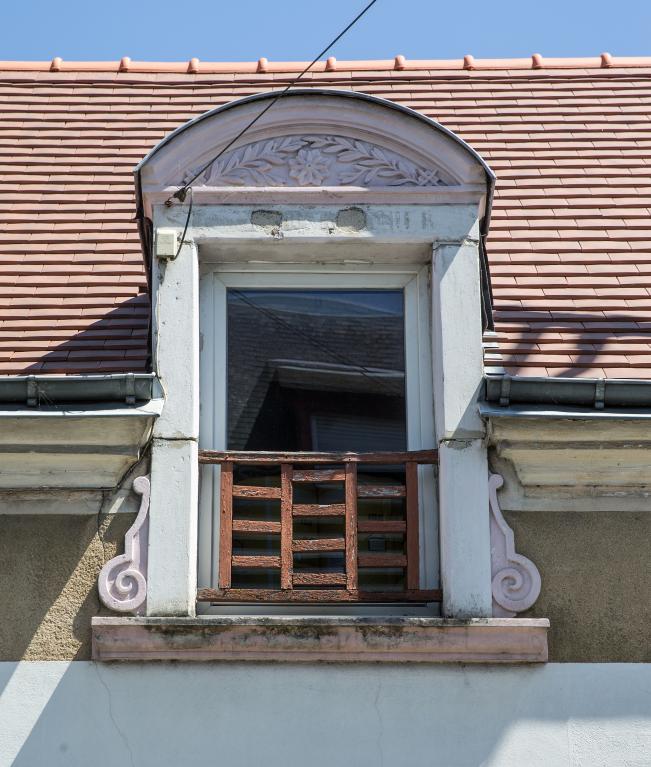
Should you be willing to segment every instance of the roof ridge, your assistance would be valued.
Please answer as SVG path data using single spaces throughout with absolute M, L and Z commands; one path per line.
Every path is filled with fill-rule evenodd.
M 476 59 L 469 54 L 460 59 L 409 60 L 404 55 L 397 55 L 393 59 L 377 60 L 355 60 L 339 61 L 333 57 L 316 63 L 312 68 L 313 72 L 379 71 L 448 70 L 484 71 L 488 70 L 601 69 L 651 67 L 651 56 L 612 56 L 609 52 L 592 57 L 544 57 L 536 52 L 529 58 Z M 277 62 L 262 58 L 255 62 L 203 62 L 195 57 L 186 62 L 138 62 L 124 56 L 120 61 L 65 61 L 59 56 L 49 61 L 0 61 L 0 70 L 22 72 L 98 72 L 137 73 L 219 74 L 300 73 L 309 62 Z

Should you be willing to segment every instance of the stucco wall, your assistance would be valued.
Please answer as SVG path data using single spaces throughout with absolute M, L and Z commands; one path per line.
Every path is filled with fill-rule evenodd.
M 505 517 L 515 531 L 517 550 L 534 560 L 542 574 L 542 593 L 528 616 L 550 618 L 550 661 L 651 661 L 651 650 L 648 640 L 649 605 L 651 601 L 651 571 L 648 558 L 648 542 L 651 538 L 651 515 L 644 513 L 506 512 Z M 99 606 L 96 584 L 101 564 L 122 550 L 124 534 L 135 518 L 133 512 L 107 515 L 0 515 L 0 569 L 4 586 L 0 591 L 0 660 L 36 659 L 88 659 L 90 655 L 90 623 L 92 615 L 109 614 Z
M 140 497 L 132 492 L 130 478 L 112 494 L 73 492 L 0 493 L 0 588 L 0 661 L 29 660 L 81 660 L 90 658 L 90 622 L 93 615 L 109 614 L 100 606 L 97 595 L 97 576 L 104 562 L 122 551 L 124 535 L 134 519 Z M 651 572 L 647 547 L 651 536 L 651 514 L 644 512 L 507 512 L 503 514 L 515 533 L 517 550 L 534 561 L 542 574 L 542 593 L 527 617 L 548 617 L 552 623 L 549 638 L 550 660 L 564 662 L 651 661 L 651 646 L 648 641 L 649 606 L 651 602 Z
M 133 512 L 107 515 L 64 515 L 54 514 L 32 515 L 0 515 L 0 660 L 39 659 L 85 659 L 90 657 L 90 624 L 92 616 L 107 613 L 100 610 L 97 591 L 97 576 L 104 562 L 122 550 L 124 534 L 135 518 Z
M 504 512 L 505 518 L 514 531 L 517 551 L 532 559 L 539 568 L 542 579 L 542 593 L 533 608 L 521 617 L 548 617 L 551 623 L 549 642 L 550 660 L 564 662 L 651 661 L 651 644 L 649 640 L 649 626 L 651 598 L 651 568 L 649 556 L 649 542 L 651 538 L 651 514 L 627 512 Z

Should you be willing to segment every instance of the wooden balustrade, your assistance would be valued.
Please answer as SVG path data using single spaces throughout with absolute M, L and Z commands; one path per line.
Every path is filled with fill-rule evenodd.
M 319 453 L 224 452 L 200 450 L 199 463 L 221 465 L 219 570 L 217 589 L 201 589 L 198 593 L 198 601 L 223 602 L 425 602 L 440 601 L 440 591 L 421 589 L 419 530 L 418 466 L 436 464 L 439 460 L 437 451 L 354 453 Z M 278 521 L 233 518 L 234 499 L 254 499 L 279 502 Z M 397 500 L 402 502 L 404 510 L 403 519 L 358 519 L 358 499 Z M 391 590 L 364 590 L 359 588 L 360 568 L 381 571 L 391 568 L 403 571 L 402 586 Z M 234 484 L 234 471 L 238 467 L 280 467 L 280 486 Z M 321 504 L 295 502 L 296 487 L 309 485 L 343 487 L 343 502 Z M 233 588 L 233 571 L 238 569 L 279 572 L 279 588 Z M 233 536 L 260 536 L 279 541 L 278 554 L 238 554 L 233 551 Z M 404 484 L 358 483 L 358 471 L 359 467 L 404 467 Z M 338 570 L 313 568 L 309 570 L 295 568 L 295 555 L 316 554 L 341 553 L 343 565 Z M 359 551 L 358 538 L 359 534 L 381 536 L 401 536 L 402 552 Z M 340 536 L 296 537 L 295 527 L 303 522 L 342 521 Z

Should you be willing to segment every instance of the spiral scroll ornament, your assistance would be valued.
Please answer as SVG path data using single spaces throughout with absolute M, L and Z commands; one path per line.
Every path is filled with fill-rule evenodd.
M 140 508 L 134 523 L 125 536 L 125 553 L 108 561 L 101 570 L 98 581 L 100 599 L 107 608 L 116 612 L 138 614 L 144 609 L 147 593 L 147 573 L 148 517 L 150 498 L 150 482 L 148 477 L 142 476 L 135 479 L 133 483 L 133 491 L 141 496 Z
M 536 565 L 530 560 L 516 552 L 513 532 L 504 519 L 497 498 L 497 491 L 503 484 L 502 475 L 490 474 L 489 482 L 492 596 L 493 600 L 493 616 L 498 617 L 511 617 L 530 608 L 538 598 L 541 588 L 541 577 Z

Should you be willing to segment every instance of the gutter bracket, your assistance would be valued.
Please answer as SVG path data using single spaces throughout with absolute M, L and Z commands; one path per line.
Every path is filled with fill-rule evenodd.
M 502 407 L 508 407 L 510 404 L 510 397 L 511 377 L 507 375 L 504 375 L 501 380 L 501 384 L 499 404 Z
M 604 409 L 605 401 L 605 379 L 600 379 L 595 382 L 595 394 L 594 405 L 595 409 Z
M 128 373 L 125 378 L 125 401 L 127 405 L 135 405 L 136 401 L 135 392 L 135 375 L 132 373 Z
M 26 403 L 28 407 L 38 407 L 38 388 L 36 380 L 36 377 L 32 375 L 27 377 L 26 382 Z

